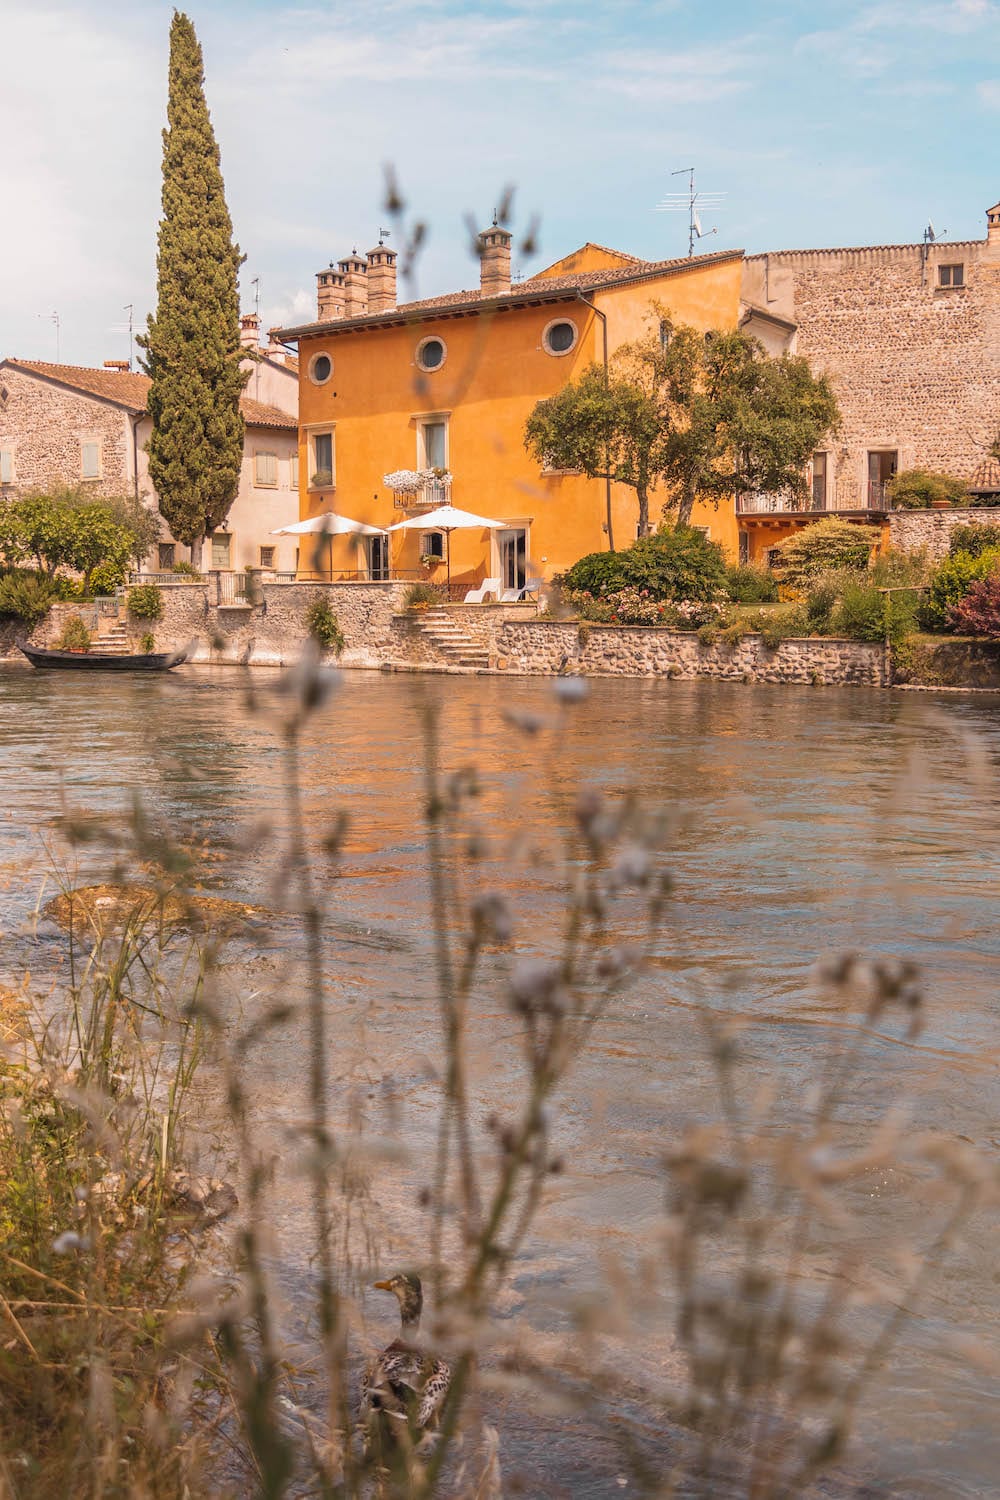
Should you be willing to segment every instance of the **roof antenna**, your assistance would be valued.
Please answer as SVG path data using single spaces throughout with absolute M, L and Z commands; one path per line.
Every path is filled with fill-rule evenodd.
M 60 318 L 57 311 L 53 311 L 50 315 L 35 315 L 40 319 L 53 323 L 55 330 L 56 356 L 56 364 L 60 363 Z
M 130 304 L 124 305 L 123 310 L 128 313 L 129 355 L 129 363 L 128 367 L 130 372 L 133 370 L 134 348 L 134 304 Z
M 703 230 L 698 210 L 699 206 L 705 211 L 714 213 L 721 210 L 724 193 L 697 193 L 695 187 L 695 169 L 691 167 L 674 171 L 669 175 L 686 175 L 689 179 L 687 194 L 671 192 L 656 206 L 658 211 L 687 211 L 689 220 L 689 258 L 694 256 L 695 241 L 719 232 L 717 227 L 707 230 Z

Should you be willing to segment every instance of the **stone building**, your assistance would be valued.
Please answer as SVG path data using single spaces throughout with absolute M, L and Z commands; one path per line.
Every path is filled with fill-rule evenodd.
M 125 362 L 110 361 L 100 369 L 7 358 L 0 361 L 0 497 L 54 484 L 78 485 L 98 497 L 131 492 L 153 507 L 158 502 L 149 477 L 146 447 L 152 425 L 146 411 L 149 377 L 129 371 Z M 272 530 L 298 520 L 297 371 L 295 359 L 280 348 L 259 349 L 259 320 L 252 313 L 242 319 L 242 339 L 249 378 L 242 400 L 246 434 L 239 490 L 224 527 L 215 532 L 203 555 L 203 566 L 238 569 L 250 566 L 292 571 L 296 568 L 295 538 L 271 536 Z M 172 540 L 164 522 L 162 541 L 146 566 L 166 570 L 188 553 Z
M 887 508 L 886 484 L 895 472 L 919 466 L 950 473 L 981 489 L 989 445 L 1000 427 L 1000 203 L 988 210 L 986 239 L 938 243 L 929 234 L 924 243 L 770 252 L 744 258 L 741 323 L 775 354 L 785 349 L 807 356 L 815 372 L 831 377 L 841 405 L 842 425 L 818 450 L 809 473 L 810 509 L 791 510 L 787 496 L 745 496 L 737 503 L 741 556 L 757 558 L 794 529 L 829 511 L 863 520 L 881 520 Z

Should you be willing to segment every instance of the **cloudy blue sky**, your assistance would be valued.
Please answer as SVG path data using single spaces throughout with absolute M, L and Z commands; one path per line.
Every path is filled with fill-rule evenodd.
M 351 5 L 270 0 L 192 0 L 189 10 L 203 45 L 209 99 L 244 267 L 243 304 L 252 305 L 251 279 L 259 276 L 265 324 L 311 315 L 317 268 L 356 247 L 367 250 L 385 221 L 383 165 L 393 163 L 412 215 L 427 221 L 431 232 L 417 269 L 419 296 L 477 284 L 464 217 L 485 224 L 506 183 L 514 185 L 517 223 L 540 216 L 539 252 L 514 257 L 525 275 L 589 238 L 653 258 L 686 251 L 686 220 L 654 208 L 679 183 L 670 170 L 695 165 L 702 188 L 725 194 L 723 211 L 703 220 L 720 231 L 703 246 L 761 249 L 916 240 L 929 219 L 950 238 L 982 237 L 985 208 L 1000 196 L 1000 2 L 986 0 L 615 0 L 600 5 L 581 0 L 355 0 Z M 54 359 L 57 311 L 62 359 L 87 364 L 127 354 L 124 305 L 132 302 L 141 325 L 154 297 L 161 130 L 164 119 L 170 5 L 150 0 L 0 0 L 0 52 L 4 61 L 3 138 L 0 161 L 0 353 Z

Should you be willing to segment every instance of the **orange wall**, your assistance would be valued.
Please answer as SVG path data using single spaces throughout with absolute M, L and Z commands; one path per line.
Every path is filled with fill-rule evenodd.
M 329 510 L 382 527 L 404 518 L 381 479 L 389 470 L 418 468 L 416 417 L 448 412 L 453 504 L 491 518 L 528 526 L 531 570 L 549 577 L 587 552 L 605 549 L 605 483 L 576 476 L 544 476 L 522 446 L 525 422 L 537 401 L 554 393 L 602 354 L 601 321 L 580 301 L 534 307 L 513 305 L 501 312 L 462 317 L 426 316 L 409 325 L 308 335 L 300 340 L 300 498 L 302 519 Z M 652 301 L 663 302 L 677 319 L 702 327 L 736 326 L 741 270 L 739 258 L 723 264 L 700 267 L 633 286 L 597 291 L 594 302 L 608 317 L 609 349 L 649 331 Z M 489 533 L 456 532 L 451 537 L 452 577 L 477 582 L 493 570 Z M 335 490 L 311 491 L 306 428 L 328 422 L 335 424 Z M 616 547 L 627 546 L 635 535 L 635 492 L 617 485 L 613 489 L 613 519 Z M 556 318 L 574 320 L 580 333 L 574 350 L 555 358 L 541 347 L 545 324 Z M 413 357 L 418 340 L 432 334 L 443 339 L 448 350 L 444 365 L 432 374 L 422 374 Z M 391 538 L 393 568 L 419 570 L 420 533 L 398 533 Z M 357 567 L 359 547 L 352 537 L 332 540 L 334 569 Z M 327 384 L 318 388 L 307 376 L 311 358 L 322 350 L 332 357 L 335 372 Z M 694 518 L 721 540 L 725 521 L 710 508 L 707 516 Z M 659 503 L 654 499 L 651 519 L 659 520 Z M 302 567 L 310 547 L 305 538 Z

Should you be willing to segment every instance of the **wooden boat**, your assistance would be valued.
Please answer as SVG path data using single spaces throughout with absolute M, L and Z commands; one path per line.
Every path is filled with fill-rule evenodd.
M 52 668 L 87 671 L 130 671 L 151 672 L 168 670 L 186 661 L 187 650 L 165 653 L 105 653 L 68 651 L 21 645 L 20 649 L 34 667 L 48 669 Z

